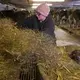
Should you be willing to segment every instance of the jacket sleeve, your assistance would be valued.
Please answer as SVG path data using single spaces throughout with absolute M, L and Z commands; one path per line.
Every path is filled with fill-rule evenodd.
M 54 30 L 55 30 L 55 26 L 53 21 L 54 20 L 50 19 L 47 21 L 46 22 L 44 26 L 46 27 L 44 31 L 46 33 L 53 37 L 55 37 Z
M 32 20 L 29 18 L 28 18 L 23 21 L 21 26 L 23 27 L 21 28 L 32 28 Z

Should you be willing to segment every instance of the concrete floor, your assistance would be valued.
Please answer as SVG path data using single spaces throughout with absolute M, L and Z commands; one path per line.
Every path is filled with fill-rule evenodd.
M 57 42 L 57 46 L 65 46 L 69 45 L 80 46 L 80 42 L 79 38 L 77 38 L 74 36 L 63 30 L 59 28 L 56 28 L 55 30 L 56 40 L 57 38 L 56 44 Z

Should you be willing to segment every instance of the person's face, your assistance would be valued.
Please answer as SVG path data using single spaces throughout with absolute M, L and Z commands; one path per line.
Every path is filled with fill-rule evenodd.
M 42 14 L 36 11 L 37 12 L 35 12 L 38 19 L 38 20 L 43 21 L 46 19 L 46 18 L 47 17 Z

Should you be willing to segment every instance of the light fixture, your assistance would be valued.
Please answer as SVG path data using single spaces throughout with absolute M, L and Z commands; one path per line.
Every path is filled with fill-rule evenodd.
M 37 8 L 37 6 L 33 6 L 30 8 L 35 9 Z
M 66 0 L 31 0 L 34 2 L 64 2 Z
M 33 9 L 37 8 L 41 3 L 33 3 L 32 6 Z M 47 3 L 48 6 L 52 6 L 52 4 L 51 3 Z
M 32 6 L 38 6 L 42 3 L 33 3 Z M 52 4 L 51 3 L 47 3 L 48 6 L 52 6 Z

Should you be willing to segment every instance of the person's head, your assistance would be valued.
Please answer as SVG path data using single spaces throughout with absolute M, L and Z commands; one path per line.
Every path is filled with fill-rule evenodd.
M 38 20 L 43 21 L 44 21 L 49 14 L 50 10 L 49 6 L 45 3 L 40 4 L 36 9 L 35 12 L 38 19 Z

